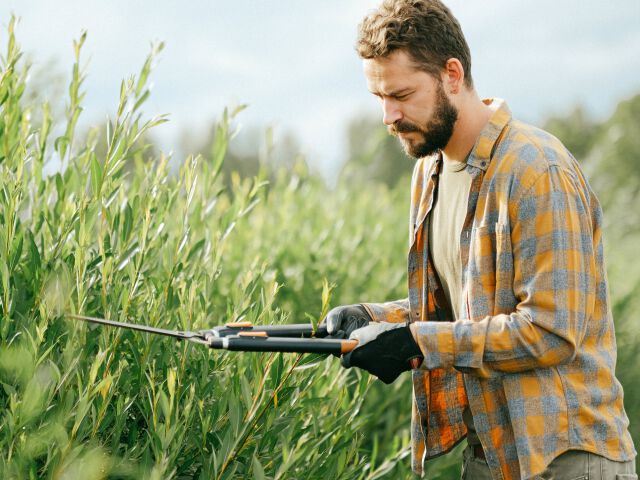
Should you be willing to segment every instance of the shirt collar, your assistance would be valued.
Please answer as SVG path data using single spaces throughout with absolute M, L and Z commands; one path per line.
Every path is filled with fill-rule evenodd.
M 489 165 L 492 154 L 505 127 L 511 119 L 511 113 L 505 101 L 501 99 L 486 99 L 482 102 L 491 107 L 494 111 L 487 123 L 480 133 L 472 149 L 467 161 L 468 164 L 486 171 Z
M 511 113 L 506 103 L 503 99 L 483 99 L 482 102 L 491 107 L 494 111 L 488 122 L 481 131 L 467 159 L 466 163 L 482 170 L 486 171 L 491 160 L 491 156 L 504 129 L 511 119 Z M 423 159 L 429 167 L 427 173 L 427 178 L 437 176 L 440 172 L 441 164 L 443 161 L 442 151 L 438 151 L 431 156 Z

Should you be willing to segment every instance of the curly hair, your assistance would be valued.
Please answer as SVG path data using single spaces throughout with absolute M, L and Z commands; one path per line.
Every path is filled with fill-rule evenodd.
M 405 50 L 420 69 L 436 77 L 440 75 L 449 59 L 456 58 L 461 62 L 465 72 L 465 85 L 472 89 L 473 83 L 471 72 L 471 58 L 469 48 L 458 21 L 440 0 L 385 0 L 378 8 L 365 17 L 359 27 L 356 49 L 361 58 L 366 59 L 385 57 L 397 50 Z

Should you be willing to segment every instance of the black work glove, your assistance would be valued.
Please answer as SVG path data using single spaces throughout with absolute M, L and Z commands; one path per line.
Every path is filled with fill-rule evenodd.
M 358 346 L 350 352 L 342 356 L 342 364 L 345 368 L 356 367 L 362 368 L 377 377 L 386 384 L 390 384 L 403 372 L 411 369 L 411 359 L 418 359 L 422 364 L 423 355 L 410 330 L 408 323 L 376 322 L 356 330 L 348 338 L 358 340 Z
M 372 320 L 370 316 L 362 305 L 358 304 L 342 306 L 331 309 L 321 323 L 319 328 L 326 328 L 328 334 L 328 338 L 347 339 L 353 331 L 369 324 Z

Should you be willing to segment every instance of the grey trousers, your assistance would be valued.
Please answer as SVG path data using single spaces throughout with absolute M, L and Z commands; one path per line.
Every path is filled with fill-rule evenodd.
M 571 450 L 562 454 L 552 461 L 544 472 L 537 476 L 532 480 L 637 480 L 635 460 L 627 462 L 616 462 L 595 454 L 583 451 Z M 485 460 L 475 457 L 471 448 L 467 446 L 463 452 L 462 480 L 493 480 Z

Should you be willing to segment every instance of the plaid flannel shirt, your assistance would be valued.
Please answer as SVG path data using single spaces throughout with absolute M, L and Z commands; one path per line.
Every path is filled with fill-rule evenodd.
M 576 161 L 556 137 L 513 119 L 504 101 L 494 100 L 495 112 L 474 145 L 466 166 L 473 179 L 460 244 L 463 269 L 463 319 L 454 322 L 429 255 L 428 224 L 442 158 L 439 154 L 419 160 L 413 172 L 410 217 L 410 248 L 408 258 L 409 298 L 380 304 L 363 304 L 376 321 L 417 321 L 418 342 L 425 356 L 423 370 L 413 370 L 412 465 L 415 472 L 422 474 L 424 461 L 449 451 L 467 434 L 461 411 L 469 404 L 493 479 L 528 479 L 543 471 L 556 456 L 570 449 L 586 450 L 621 462 L 636 457 L 623 404 L 623 390 L 615 375 L 616 345 L 603 256 L 601 208 Z

